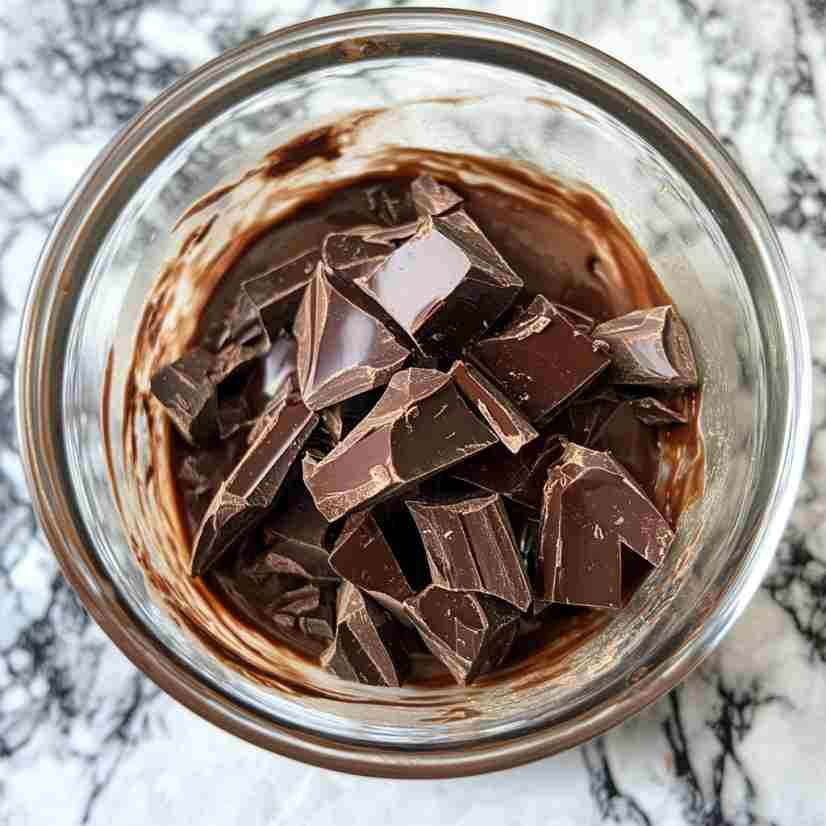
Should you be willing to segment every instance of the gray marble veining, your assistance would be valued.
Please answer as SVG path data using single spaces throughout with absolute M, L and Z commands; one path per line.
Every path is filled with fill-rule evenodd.
M 269 825 L 345 822 L 382 823 L 632 824 L 636 826 L 814 825 L 826 822 L 826 411 L 826 281 L 822 273 L 826 235 L 826 6 L 823 0 L 584 0 L 485 0 L 449 4 L 519 16 L 582 38 L 650 76 L 713 128 L 743 165 L 772 213 L 803 295 L 812 338 L 816 382 L 813 441 L 797 507 L 772 570 L 752 604 L 722 646 L 684 685 L 630 722 L 577 751 L 494 776 L 406 785 L 403 798 L 396 782 L 339 776 L 265 754 L 211 727 L 166 697 L 132 667 L 82 610 L 38 533 L 17 456 L 13 423 L 12 375 L 18 325 L 34 261 L 60 206 L 78 176 L 116 129 L 180 74 L 251 36 L 306 17 L 381 4 L 343 0 L 8 0 L 0 4 L 0 825 L 173 823 Z

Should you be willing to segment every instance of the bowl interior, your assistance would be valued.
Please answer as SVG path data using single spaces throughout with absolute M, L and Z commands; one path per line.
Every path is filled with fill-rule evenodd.
M 312 38 L 300 28 L 209 67 L 146 113 L 88 175 L 44 257 L 24 330 L 21 428 L 46 530 L 87 603 L 148 671 L 220 723 L 243 720 L 258 742 L 277 748 L 284 730 L 301 731 L 322 762 L 320 742 L 338 741 L 338 751 L 372 748 L 438 749 L 542 730 L 559 734 L 544 751 L 560 748 L 616 721 L 673 684 L 688 649 L 709 651 L 752 591 L 778 537 L 771 512 L 788 507 L 788 482 L 800 468 L 790 403 L 790 389 L 803 387 L 800 335 L 777 281 L 778 254 L 760 245 L 763 216 L 751 193 L 717 171 L 702 147 L 638 102 L 658 106 L 655 92 L 613 63 L 566 40 L 500 21 L 497 36 L 492 22 L 456 14 L 429 26 L 414 14 L 322 25 Z M 646 253 L 689 325 L 703 376 L 702 416 L 706 456 L 706 495 L 680 519 L 677 542 L 664 566 L 649 578 L 628 606 L 564 660 L 491 685 L 433 691 L 338 687 L 317 668 L 285 655 L 284 666 L 327 696 L 268 687 L 215 657 L 165 610 L 163 594 L 148 584 L 133 548 L 150 561 L 159 558 L 166 503 L 156 500 L 157 520 L 141 514 L 137 493 L 144 466 L 122 451 L 124 391 L 135 336 L 147 297 L 164 262 L 177 250 L 170 228 L 191 203 L 291 136 L 348 111 L 390 107 L 362 137 L 367 149 L 389 144 L 523 160 L 561 178 L 584 182 L 604 194 Z M 146 432 L 138 434 L 137 457 L 145 456 Z

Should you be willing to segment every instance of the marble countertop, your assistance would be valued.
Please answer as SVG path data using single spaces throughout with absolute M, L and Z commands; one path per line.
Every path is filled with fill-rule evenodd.
M 826 139 L 826 3 L 822 0 L 487 0 L 446 4 L 510 14 L 569 33 L 605 50 L 657 81 L 710 126 L 736 155 L 769 206 L 803 295 L 812 337 L 815 378 L 814 431 L 804 483 L 774 566 L 753 602 L 719 649 L 686 683 L 627 724 L 580 749 L 497 775 L 454 781 L 406 783 L 349 777 L 304 766 L 255 749 L 207 724 L 164 695 L 133 667 L 88 617 L 62 577 L 37 527 L 18 460 L 13 417 L 13 370 L 17 330 L 32 268 L 51 223 L 76 179 L 116 129 L 179 75 L 248 37 L 306 17 L 381 4 L 343 0 L 4 0 L 0 6 L 0 678 L 0 825 L 177 824 L 266 826 L 298 822 L 310 826 L 357 819 L 360 824 L 632 824 L 638 826 L 773 824 L 808 826 L 826 823 L 826 353 Z

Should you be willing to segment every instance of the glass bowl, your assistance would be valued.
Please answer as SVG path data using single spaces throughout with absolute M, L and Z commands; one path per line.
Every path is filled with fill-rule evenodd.
M 673 687 L 715 647 L 757 588 L 780 539 L 800 479 L 808 434 L 811 380 L 805 327 L 797 295 L 776 235 L 753 189 L 714 137 L 662 91 L 617 61 L 565 36 L 504 18 L 456 11 L 399 10 L 348 14 L 313 21 L 260 38 L 220 57 L 171 87 L 122 130 L 87 171 L 58 219 L 37 267 L 22 326 L 17 375 L 18 428 L 31 491 L 43 528 L 67 576 L 96 620 L 138 667 L 191 710 L 255 744 L 307 762 L 356 773 L 404 777 L 463 775 L 508 767 L 576 745 L 623 720 Z M 391 107 L 370 141 L 515 159 L 534 164 L 553 175 L 584 182 L 604 194 L 641 245 L 691 328 L 703 377 L 702 412 L 706 457 L 706 495 L 680 518 L 676 544 L 663 567 L 650 576 L 628 605 L 564 658 L 547 657 L 526 673 L 467 688 L 394 690 L 330 684 L 332 679 L 311 664 L 285 654 L 283 667 L 318 692 L 266 686 L 216 656 L 165 610 L 163 594 L 148 584 L 129 541 L 148 559 L 156 555 L 165 503 L 157 501 L 157 520 L 137 517 L 135 481 L 140 469 L 113 438 L 108 456 L 104 440 L 122 431 L 126 371 L 144 303 L 165 259 L 174 251 L 169 230 L 186 207 L 266 151 L 314 125 L 350 111 Z M 145 433 L 138 437 L 137 456 L 145 452 Z

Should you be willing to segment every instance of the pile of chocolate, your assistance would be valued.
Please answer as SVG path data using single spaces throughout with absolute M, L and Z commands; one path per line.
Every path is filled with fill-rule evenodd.
M 177 472 L 208 497 L 198 516 L 191 561 L 192 576 L 212 576 L 255 618 L 323 643 L 322 664 L 344 679 L 385 686 L 400 686 L 409 671 L 411 653 L 427 648 L 460 683 L 469 683 L 505 662 L 520 626 L 554 603 L 614 609 L 623 605 L 623 557 L 632 553 L 650 567 L 661 564 L 675 534 L 651 500 L 658 476 L 658 431 L 686 422 L 678 393 L 697 385 L 697 372 L 687 331 L 672 306 L 641 309 L 597 325 L 586 313 L 524 292 L 522 281 L 463 209 L 460 195 L 425 174 L 413 180 L 398 199 L 379 205 L 377 222 L 329 233 L 318 248 L 243 283 L 225 314 L 191 351 L 153 376 L 152 389 L 184 440 L 204 453 L 190 452 Z M 247 387 L 273 364 L 281 366 L 277 387 L 256 410 Z

